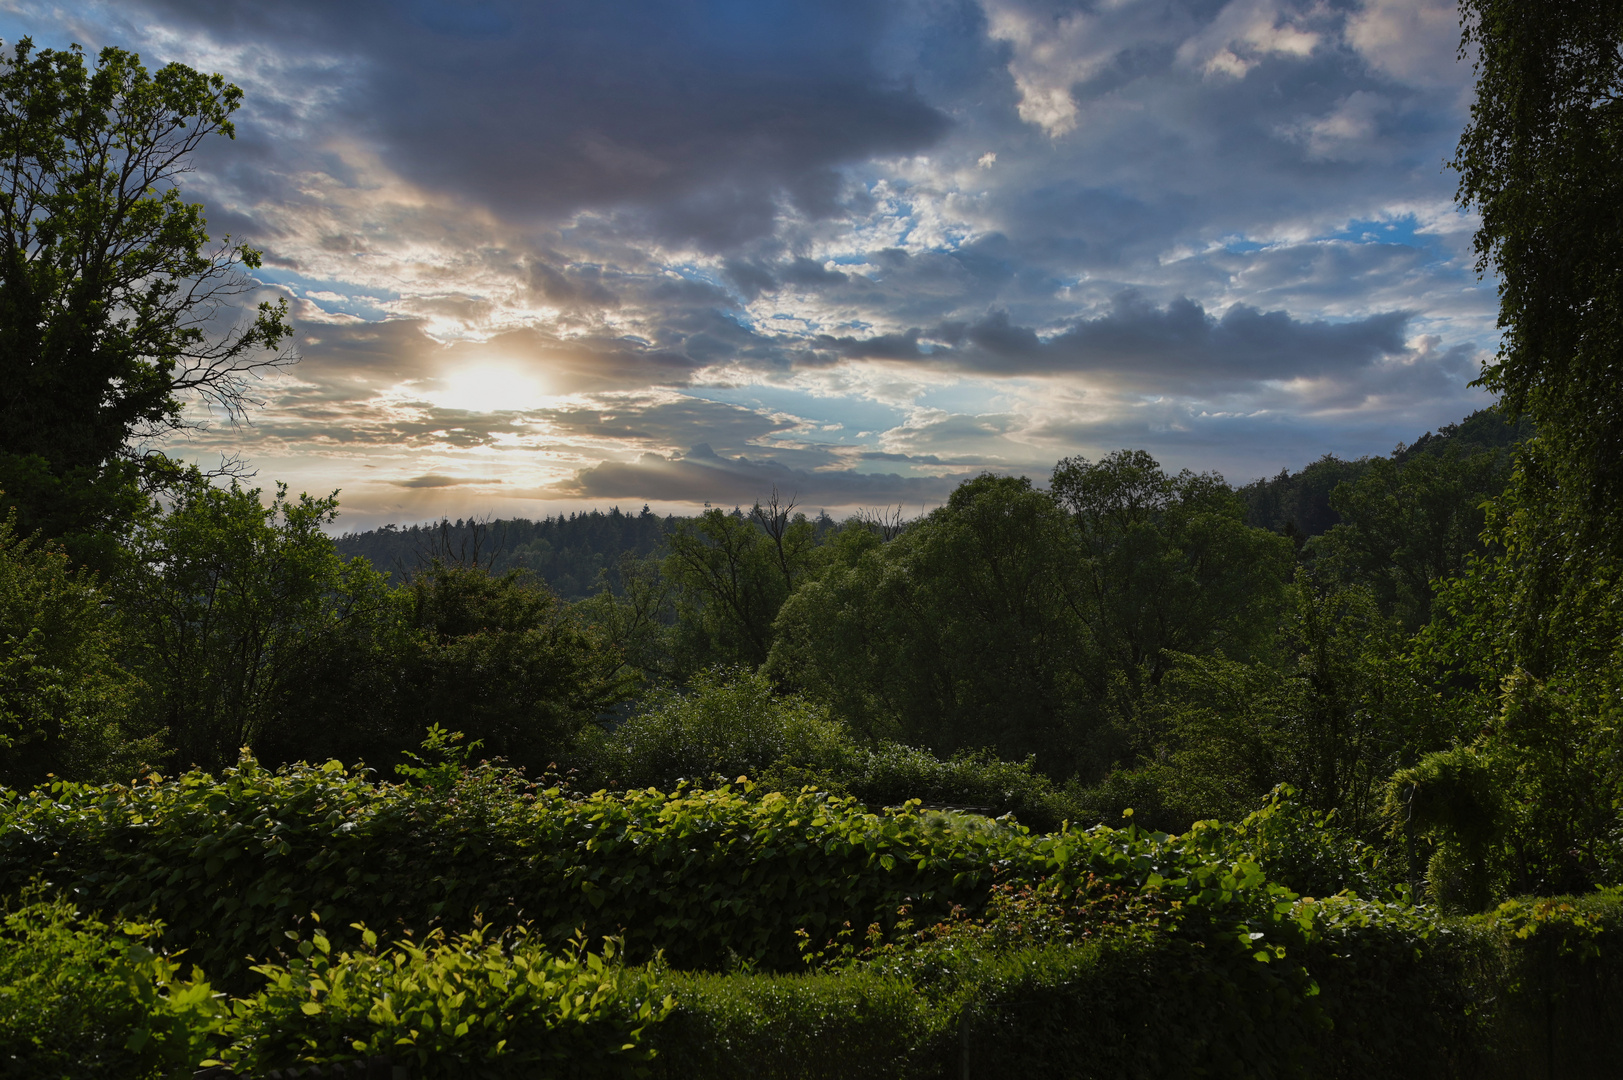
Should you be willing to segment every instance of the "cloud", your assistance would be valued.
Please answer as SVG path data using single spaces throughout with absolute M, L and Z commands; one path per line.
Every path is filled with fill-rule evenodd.
M 908 478 L 895 473 L 865 473 L 850 469 L 821 471 L 796 470 L 772 461 L 721 457 L 702 443 L 682 455 L 670 458 L 649 454 L 628 462 L 608 461 L 576 472 L 572 477 L 553 486 L 549 493 L 555 497 L 592 499 L 651 498 L 666 501 L 746 506 L 766 497 L 773 489 L 805 506 L 841 507 L 901 504 L 937 504 L 970 473 Z
M 816 4 L 765 0 L 742 7 L 717 0 L 692 4 L 637 0 L 607 5 L 590 0 L 564 0 L 544 5 L 499 0 L 474 6 L 358 0 L 342 4 L 303 0 L 266 5 L 237 0 L 147 0 L 154 18 L 183 21 L 229 47 L 274 40 L 282 49 L 348 53 L 355 86 L 337 111 L 378 146 L 389 165 L 415 184 L 478 201 L 506 215 L 560 217 L 584 209 L 641 207 L 649 228 L 666 237 L 723 249 L 771 231 L 781 200 L 813 216 L 829 213 L 839 186 L 832 170 L 870 156 L 922 151 L 949 130 L 948 117 L 882 70 L 864 42 L 884 36 L 888 5 L 869 0 Z
M 1304 142 L 1314 159 L 1331 161 L 1355 159 L 1373 152 L 1383 152 L 1377 141 L 1379 115 L 1392 107 L 1383 96 L 1372 91 L 1360 90 L 1350 94 L 1325 115 L 1299 122 L 1286 128 L 1289 135 Z
M 1344 375 L 1389 355 L 1406 352 L 1405 331 L 1413 312 L 1385 312 L 1349 322 L 1301 321 L 1280 310 L 1268 312 L 1243 304 L 1232 305 L 1220 316 L 1209 314 L 1199 303 L 1184 296 L 1157 307 L 1135 291 L 1117 294 L 1105 315 L 1078 321 L 1052 336 L 1040 336 L 1035 328 L 1014 323 L 1006 311 L 995 311 L 970 324 L 948 324 L 870 339 L 825 339 L 824 344 L 849 357 L 943 363 L 981 374 L 1082 374 L 1114 386 L 1147 391 L 1159 388 L 1187 395 L 1288 379 Z M 926 348 L 926 338 L 944 343 L 945 348 Z
M 1371 67 L 1399 81 L 1416 86 L 1460 86 L 1469 83 L 1469 68 L 1456 63 L 1460 35 L 1459 8 L 1456 0 L 1365 0 L 1360 10 L 1348 21 L 1346 39 Z
M 455 477 L 437 474 L 430 474 L 403 480 L 387 481 L 394 486 L 405 488 L 440 488 L 464 485 L 483 485 L 504 483 L 500 478 L 473 478 Z
M 11 9 L 45 43 L 118 44 L 225 73 L 248 91 L 237 135 L 200 153 L 185 194 L 206 202 L 210 223 L 266 248 L 265 289 L 293 298 L 304 363 L 262 387 L 268 404 L 247 428 L 219 426 L 186 445 L 200 453 L 243 452 L 266 473 L 344 495 L 367 516 L 587 504 L 591 499 L 751 501 L 776 483 L 840 505 L 934 499 L 977 468 L 1037 472 L 1062 455 L 1142 444 L 1168 461 L 1247 474 L 1336 452 L 1369 453 L 1463 415 L 1486 399 L 1466 385 L 1496 341 L 1494 281 L 1476 282 L 1467 221 L 1452 212 L 1453 178 L 1439 171 L 1463 120 L 1469 70 L 1453 61 L 1453 12 L 1446 0 L 797 0 L 527 4 L 516 0 L 253 4 L 244 0 L 15 0 Z
M 1186 40 L 1178 49 L 1178 60 L 1198 69 L 1209 78 L 1242 78 L 1266 57 L 1282 56 L 1300 59 L 1308 57 L 1321 42 L 1322 35 L 1300 25 L 1305 13 L 1293 12 L 1277 0 L 1229 0 L 1212 22 L 1199 33 Z

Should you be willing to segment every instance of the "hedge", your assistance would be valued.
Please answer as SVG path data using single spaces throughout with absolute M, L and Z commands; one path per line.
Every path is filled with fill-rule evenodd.
M 660 954 L 674 967 L 718 970 L 743 960 L 769 971 L 800 967 L 799 930 L 821 941 L 849 926 L 893 932 L 903 910 L 924 925 L 957 909 L 977 913 L 995 881 L 1095 874 L 1178 897 L 1225 933 L 1294 933 L 1274 904 L 1284 886 L 1268 877 L 1239 834 L 1213 826 L 1175 837 L 1107 829 L 1043 835 L 981 817 L 921 812 L 915 804 L 872 814 L 856 801 L 811 790 L 758 794 L 747 783 L 722 789 L 581 794 L 529 785 L 515 773 L 489 767 L 473 770 L 452 785 L 378 783 L 331 763 L 269 772 L 249 759 L 217 780 L 203 772 L 100 787 L 59 783 L 24 794 L 0 792 L 0 893 L 41 881 L 88 909 L 163 921 L 168 946 L 183 948 L 219 982 L 243 989 L 250 963 L 284 954 L 285 933 L 314 911 L 336 947 L 358 948 L 357 922 L 388 932 L 448 927 L 529 925 L 539 939 L 556 947 L 575 937 L 619 936 L 634 962 Z M 1287 825 L 1288 807 L 1274 807 L 1266 823 Z
M 1318 992 L 1305 1000 L 1271 987 L 1236 952 L 1214 960 L 1188 939 L 1162 934 L 1003 948 L 958 939 L 801 974 L 681 972 L 583 952 L 551 952 L 523 935 L 433 935 L 424 943 L 371 941 L 356 953 L 339 953 L 317 933 L 304 938 L 289 965 L 263 965 L 260 990 L 226 1002 L 197 974 L 179 980 L 177 959 L 133 949 L 151 930 L 65 917 L 61 900 L 10 911 L 0 954 L 0 1056 L 7 1077 L 182 1076 L 204 1060 L 225 1059 L 247 1077 L 308 1064 L 393 1058 L 415 1077 L 548 1077 L 953 1078 L 1016 1075 L 1038 1078 L 1313 1077 L 1599 1078 L 1616 1075 L 1623 908 L 1616 894 L 1513 903 L 1486 917 L 1439 919 L 1344 899 L 1317 902 L 1326 946 L 1305 959 Z
M 975 816 L 920 813 L 915 805 L 877 814 L 817 791 L 762 792 L 745 783 L 712 790 L 574 793 L 489 767 L 384 785 L 333 764 L 268 772 L 247 761 L 218 780 L 200 773 L 97 788 L 66 784 L 0 797 L 0 893 L 14 896 L 0 960 L 0 1030 L 17 1076 L 26 1057 L 62 1059 L 64 1039 L 96 1046 L 107 1061 L 137 1047 L 163 1065 L 208 1052 L 250 1071 L 396 1054 L 423 1075 L 743 1075 L 770 1077 L 1027 1075 L 1080 1077 L 1599 1076 L 1616 1071 L 1623 907 L 1617 894 L 1509 903 L 1487 917 L 1444 919 L 1387 888 L 1369 855 L 1281 796 L 1239 825 L 1199 824 L 1181 837 L 1110 828 L 1044 835 Z M 83 993 L 40 972 L 89 971 Z

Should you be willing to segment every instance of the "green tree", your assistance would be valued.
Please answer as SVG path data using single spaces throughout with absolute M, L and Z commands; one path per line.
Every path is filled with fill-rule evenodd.
M 253 748 L 262 760 L 279 763 L 334 759 L 386 769 L 419 746 L 434 724 L 477 741 L 484 752 L 538 770 L 563 757 L 586 727 L 630 694 L 637 681 L 616 644 L 522 570 L 493 575 L 481 567 L 432 562 L 402 585 L 386 590 L 364 559 L 354 559 L 329 586 L 319 647 L 300 651 Z
M 573 610 L 577 618 L 619 655 L 624 665 L 644 678 L 657 681 L 668 680 L 679 674 L 673 667 L 673 624 L 675 617 L 671 583 L 662 572 L 658 558 L 638 558 L 633 552 L 622 552 L 612 575 L 606 569 L 599 577 L 599 593 L 574 603 Z
M 1603 546 L 1585 540 L 1590 525 L 1577 501 L 1549 497 L 1565 470 L 1538 439 L 1522 448 L 1510 485 L 1489 514 L 1489 554 L 1471 561 L 1463 577 L 1446 582 L 1436 595 L 1434 619 L 1417 638 L 1413 649 L 1439 733 L 1432 749 L 1451 755 L 1429 771 L 1452 777 L 1459 762 L 1471 761 L 1500 796 L 1491 802 L 1475 799 L 1473 784 L 1458 783 L 1427 796 L 1426 819 L 1437 824 L 1439 846 L 1458 852 L 1475 851 L 1491 836 L 1487 866 L 1459 872 L 1464 880 L 1485 873 L 1485 896 L 1568 892 L 1623 879 L 1623 828 L 1617 807 L 1623 804 L 1623 614 L 1617 602 L 1623 572 Z M 1435 804 L 1453 789 L 1471 805 L 1450 808 Z
M 1218 475 L 1183 472 L 1170 477 L 1147 452 L 1121 450 L 1093 463 L 1079 457 L 1059 461 L 1051 480 L 1054 497 L 1069 510 L 1082 546 L 1086 602 L 1079 607 L 1095 648 L 1110 659 L 1103 671 L 1119 673 L 1137 693 L 1142 684 L 1158 684 L 1178 654 L 1204 655 L 1218 652 L 1240 661 L 1266 646 L 1274 626 L 1293 552 L 1286 538 L 1246 525 L 1244 504 Z
M 663 571 L 676 593 L 675 671 L 682 676 L 715 664 L 759 666 L 766 660 L 773 642 L 773 624 L 783 604 L 809 574 L 815 562 L 816 527 L 775 492 L 765 506 L 757 503 L 748 515 L 712 508 L 700 517 L 684 523 L 668 537 Z
M 1356 479 L 1367 465 L 1366 460 L 1346 461 L 1328 453 L 1295 474 L 1284 468 L 1274 477 L 1255 480 L 1236 492 L 1246 504 L 1248 524 L 1288 536 L 1299 547 L 1307 540 L 1328 530 L 1340 520 L 1330 501 L 1331 492 L 1342 483 Z
M 1330 502 L 1344 520 L 1308 545 L 1321 570 L 1371 588 L 1385 613 L 1396 616 L 1410 633 L 1429 621 L 1434 583 L 1462 572 L 1469 557 L 1486 551 L 1481 535 L 1486 523 L 1486 503 L 1504 488 L 1511 464 L 1508 455 L 1491 451 L 1470 453 L 1452 445 L 1440 453 L 1373 459 L 1357 480 L 1342 484 L 1333 491 Z
M 1340 587 L 1300 571 L 1288 592 L 1274 653 L 1259 662 L 1241 663 L 1217 655 L 1175 655 L 1165 677 L 1138 712 L 1139 744 L 1145 747 L 1133 769 L 1096 789 L 1089 797 L 1109 820 L 1110 802 L 1125 800 L 1139 812 L 1135 819 L 1172 832 L 1203 818 L 1239 819 L 1275 786 L 1288 783 L 1313 810 L 1335 814 L 1355 835 L 1374 836 L 1382 826 L 1386 779 L 1412 746 L 1414 689 L 1401 655 L 1402 637 L 1365 586 Z
M 406 656 L 396 709 L 417 736 L 434 722 L 481 740 L 487 751 L 536 770 L 562 755 L 590 723 L 630 694 L 636 683 L 613 644 L 584 624 L 544 586 L 532 584 L 521 570 L 495 576 L 477 568 L 437 565 L 413 577 L 403 594 L 414 639 Z
M 1513 0 L 1463 0 L 1463 50 L 1476 50 L 1476 99 L 1453 163 L 1460 176 L 1459 202 L 1482 217 L 1475 241 L 1479 272 L 1496 271 L 1499 281 L 1502 347 L 1481 382 L 1501 395 L 1511 413 L 1529 413 L 1549 445 L 1549 466 L 1572 479 L 1566 490 L 1596 522 L 1616 522 L 1623 495 L 1623 216 L 1618 209 L 1623 203 L 1623 8 L 1612 0 L 1553 0 L 1535 5 Z M 1606 529 L 1599 538 L 1611 543 L 1616 530 Z
M 102 781 L 127 778 L 142 759 L 156 760 L 163 754 L 159 733 L 139 730 L 131 710 L 138 682 L 119 664 L 118 647 L 126 632 L 101 591 L 83 570 L 72 570 L 65 554 L 17 535 L 14 513 L 0 521 L 0 785 L 28 787 L 50 774 L 66 779 Z
M 0 483 L 23 531 L 61 539 L 79 560 L 105 567 L 118 537 L 147 504 L 139 485 L 175 477 L 174 467 L 142 446 L 185 423 L 184 407 L 193 400 L 235 416 L 246 402 L 245 378 L 255 370 L 287 359 L 278 349 L 290 333 L 284 303 L 261 303 L 253 317 L 233 323 L 225 307 L 255 285 L 242 271 L 259 266 L 260 252 L 228 239 L 211 246 L 200 204 L 184 202 L 176 185 L 195 150 L 211 135 L 234 136 L 231 116 L 241 103 L 239 88 L 175 63 L 149 74 L 134 54 L 107 47 L 90 70 L 80 49 L 39 51 L 24 37 L 0 63 L 0 418 Z
M 1619 807 L 1623 791 L 1617 702 L 1623 698 L 1623 627 L 1615 599 L 1623 574 L 1618 508 L 1623 501 L 1623 235 L 1623 9 L 1606 0 L 1567 0 L 1535 6 L 1504 0 L 1464 0 L 1462 49 L 1476 49 L 1477 99 L 1456 153 L 1460 203 L 1482 216 L 1475 240 L 1479 271 L 1499 275 L 1501 350 L 1481 378 L 1511 413 L 1531 418 L 1539 434 L 1521 447 L 1509 486 L 1487 518 L 1488 551 L 1440 589 L 1415 651 L 1436 721 L 1453 739 L 1394 779 L 1393 794 L 1415 829 L 1428 832 L 1437 847 L 1435 891 L 1478 904 L 1515 892 L 1564 892 L 1619 878 Z
M 116 597 L 135 634 L 135 666 L 145 679 L 144 714 L 167 728 L 177 764 L 219 768 L 236 761 L 239 749 L 261 741 L 284 710 L 285 699 L 298 685 L 311 657 L 329 647 L 346 623 L 363 616 L 376 602 L 383 580 L 362 561 L 343 562 L 323 529 L 337 514 L 336 497 L 288 499 L 283 485 L 266 507 L 258 489 L 213 486 L 194 471 L 183 482 L 169 511 L 144 525 L 133 539 L 130 568 L 119 576 Z
M 1036 752 L 1040 766 L 1066 774 L 1074 769 L 1083 726 L 1092 713 L 1078 671 L 1085 664 L 1071 590 L 1080 554 L 1064 512 L 1026 479 L 985 475 L 960 485 L 945 504 L 886 543 L 873 528 L 846 528 L 828 548 L 829 567 L 820 578 L 801 587 L 782 608 L 769 672 L 827 703 L 865 737 L 897 737 L 943 754 L 987 747 L 1014 761 Z

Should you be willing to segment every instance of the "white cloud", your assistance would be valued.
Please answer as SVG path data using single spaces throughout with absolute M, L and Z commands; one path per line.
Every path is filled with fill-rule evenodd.
M 1208 77 L 1242 78 L 1263 59 L 1270 56 L 1308 57 L 1322 40 L 1319 33 L 1300 27 L 1283 9 L 1278 0 L 1230 0 L 1211 24 L 1182 43 L 1177 54 L 1180 61 L 1203 72 Z
M 1011 53 L 1008 69 L 1020 96 L 1017 108 L 1020 119 L 1057 138 L 1076 129 L 1081 116 L 1072 88 L 1105 72 L 1124 48 L 1165 39 L 1174 32 L 1150 5 L 1127 3 L 1104 4 L 1092 12 L 1080 10 L 1057 15 L 1026 0 L 981 0 L 987 19 L 989 37 L 1009 45 Z
M 1348 22 L 1345 38 L 1373 68 L 1397 80 L 1415 86 L 1462 86 L 1470 81 L 1470 65 L 1457 62 L 1460 30 L 1456 0 L 1368 0 Z
M 1343 99 L 1327 114 L 1286 127 L 1287 134 L 1305 144 L 1312 159 L 1328 161 L 1353 160 L 1383 151 L 1377 144 L 1378 116 L 1390 108 L 1391 103 L 1381 94 L 1359 89 Z

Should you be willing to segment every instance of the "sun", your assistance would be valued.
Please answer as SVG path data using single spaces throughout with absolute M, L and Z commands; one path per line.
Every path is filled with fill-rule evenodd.
M 541 378 L 516 363 L 486 362 L 460 367 L 443 373 L 438 379 L 439 389 L 429 392 L 428 396 L 435 404 L 445 408 L 471 412 L 522 411 L 539 407 L 548 397 L 547 387 Z

